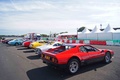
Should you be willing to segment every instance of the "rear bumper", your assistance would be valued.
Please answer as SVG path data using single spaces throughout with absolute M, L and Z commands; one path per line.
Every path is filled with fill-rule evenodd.
M 47 64 L 47 65 L 59 68 L 66 68 L 68 66 L 65 64 L 57 64 L 49 61 L 45 59 L 41 59 L 43 60 L 43 63 Z

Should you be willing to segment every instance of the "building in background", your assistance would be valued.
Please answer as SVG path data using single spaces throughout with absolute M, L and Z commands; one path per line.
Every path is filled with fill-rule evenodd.
M 41 39 L 41 35 L 37 33 L 28 33 L 24 35 L 24 39 L 33 40 L 40 40 Z

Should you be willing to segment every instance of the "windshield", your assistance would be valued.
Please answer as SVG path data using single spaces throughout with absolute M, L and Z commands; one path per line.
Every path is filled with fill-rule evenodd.
M 16 39 L 11 40 L 14 41 L 16 41 Z
M 49 42 L 45 45 L 53 45 L 54 43 Z

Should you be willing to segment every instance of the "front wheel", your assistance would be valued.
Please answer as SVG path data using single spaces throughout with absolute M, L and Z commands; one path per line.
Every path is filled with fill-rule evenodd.
M 68 72 L 72 74 L 75 74 L 79 69 L 79 65 L 80 67 L 79 61 L 76 59 L 72 59 L 68 62 L 68 66 L 67 69 L 68 67 Z
M 109 52 L 107 52 L 104 58 L 104 62 L 106 63 L 110 63 L 111 59 L 111 56 Z

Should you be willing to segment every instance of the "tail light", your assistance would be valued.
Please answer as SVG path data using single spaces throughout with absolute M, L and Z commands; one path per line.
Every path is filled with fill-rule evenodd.
M 41 54 L 41 58 L 44 58 L 44 54 Z
M 58 63 L 58 60 L 56 58 L 52 58 L 52 60 L 51 61 L 55 63 Z
M 48 55 L 41 54 L 41 58 L 45 58 L 45 59 L 50 61 L 54 63 L 58 63 L 58 60 L 56 58 L 48 56 Z

